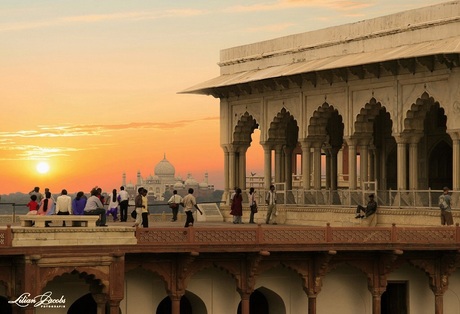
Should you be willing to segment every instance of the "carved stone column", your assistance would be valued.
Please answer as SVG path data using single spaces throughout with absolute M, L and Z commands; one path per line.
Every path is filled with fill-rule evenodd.
M 418 155 L 418 144 L 422 135 L 420 134 L 411 134 L 410 138 L 409 139 L 409 189 L 413 190 L 417 190 L 418 188 L 418 178 L 419 171 L 418 166 L 419 168 Z
M 282 145 L 276 145 L 275 148 L 275 182 L 281 182 L 282 177 L 281 179 L 282 171 L 281 172 L 282 165 L 282 161 L 281 163 L 282 157 Z
M 357 188 L 357 177 L 356 156 L 356 152 L 357 154 L 356 145 L 356 140 L 352 138 L 347 138 L 346 140 L 348 147 L 348 158 L 349 180 L 349 189 L 352 190 L 356 190 Z
M 97 305 L 97 314 L 105 314 L 105 309 L 107 301 L 107 295 L 103 293 L 93 293 L 92 295 Z
M 228 183 L 229 181 L 229 188 L 232 189 L 236 186 L 237 183 L 236 178 L 236 164 L 237 164 L 235 156 L 235 149 L 233 145 L 228 145 L 228 160 L 229 166 L 228 164 L 229 169 L 228 174 L 229 178 Z
M 244 191 L 246 188 L 246 154 L 248 147 L 249 146 L 240 146 L 238 150 L 239 155 L 238 156 L 239 160 L 238 165 L 238 176 L 239 180 L 238 183 L 238 187 L 242 189 Z
M 368 161 L 369 161 L 368 157 L 369 155 L 367 142 L 362 144 L 361 143 L 359 147 L 360 157 L 360 180 L 361 188 L 362 190 L 366 189 L 366 187 L 364 183 L 365 182 L 369 181 L 368 178 L 368 169 L 369 165 Z
M 447 132 L 450 136 L 452 140 L 453 147 L 452 148 L 453 152 L 452 161 L 453 162 L 452 167 L 452 178 L 453 184 L 452 189 L 457 192 L 460 188 L 460 131 L 456 130 L 448 130 Z
M 293 149 L 290 147 L 285 146 L 284 149 L 285 172 L 284 170 L 285 176 L 284 181 L 286 184 L 286 190 L 292 190 L 292 155 Z
M 224 194 L 222 198 L 222 201 L 224 201 L 227 203 L 228 200 L 229 202 L 229 191 L 231 187 L 231 185 L 229 185 L 229 153 L 228 149 L 226 145 L 223 145 L 221 146 L 224 152 Z
M 314 148 L 313 155 L 313 186 L 315 190 L 320 190 L 321 188 L 321 143 L 317 142 L 316 141 L 313 145 L 313 150 Z
M 407 139 L 401 135 L 397 136 L 394 137 L 397 143 L 397 180 L 398 190 L 407 190 L 407 176 L 406 161 Z
M 177 294 L 173 294 L 169 296 L 171 300 L 171 314 L 180 314 L 180 303 L 182 296 L 183 295 Z
M 262 144 L 264 151 L 264 186 L 265 190 L 268 190 L 271 184 L 271 179 L 272 175 L 271 170 L 271 147 L 267 144 Z
M 305 140 L 301 142 L 302 156 L 302 177 L 303 189 L 308 190 L 310 189 L 311 185 L 310 176 L 311 178 L 311 173 L 310 162 L 311 164 L 310 142 L 306 140 Z

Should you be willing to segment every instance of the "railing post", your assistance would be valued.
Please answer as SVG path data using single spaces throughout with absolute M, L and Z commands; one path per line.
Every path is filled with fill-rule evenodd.
M 5 238 L 5 245 L 8 246 L 12 246 L 12 232 L 11 225 L 9 224 L 7 224 L 7 226 Z
M 327 223 L 326 226 L 326 241 L 327 243 L 332 242 L 332 230 L 330 226 L 330 223 Z
M 391 235 L 391 240 L 394 244 L 397 240 L 397 233 L 396 224 L 394 223 L 392 224 Z
M 15 203 L 11 204 L 13 205 L 13 211 L 12 224 L 15 223 L 15 219 L 16 215 L 15 210 Z

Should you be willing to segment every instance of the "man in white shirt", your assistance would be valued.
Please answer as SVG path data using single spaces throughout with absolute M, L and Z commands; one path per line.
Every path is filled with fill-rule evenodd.
M 177 218 L 179 206 L 183 201 L 182 197 L 179 195 L 177 195 L 177 190 L 175 190 L 174 189 L 173 194 L 169 200 L 168 201 L 169 206 L 172 210 L 172 212 L 173 216 L 171 220 L 172 222 L 177 221 Z
M 193 226 L 194 221 L 193 214 L 193 210 L 196 209 L 202 214 L 201 210 L 198 207 L 196 202 L 196 198 L 193 196 L 194 190 L 193 188 L 189 188 L 188 193 L 183 199 L 184 212 L 186 213 L 186 218 L 185 227 Z
M 61 191 L 61 195 L 57 197 L 55 207 L 55 214 L 60 215 L 70 215 L 71 213 L 72 208 L 71 204 L 72 202 L 71 197 L 67 195 L 67 191 L 68 190 L 64 189 Z M 66 226 L 65 222 L 64 220 L 62 226 L 64 227 Z
M 129 195 L 127 191 L 125 191 L 124 186 L 120 186 L 120 191 L 118 195 L 118 199 L 120 206 L 120 218 L 121 222 L 125 222 L 127 221 L 127 217 L 129 200 Z

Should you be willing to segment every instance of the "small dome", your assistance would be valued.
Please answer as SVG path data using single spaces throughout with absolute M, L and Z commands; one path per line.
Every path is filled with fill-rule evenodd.
M 208 183 L 204 182 L 200 182 L 202 183 L 199 183 L 199 187 L 202 188 L 207 189 L 208 187 Z
M 177 182 L 174 184 L 174 188 L 178 188 L 179 189 L 184 188 L 184 184 L 181 182 Z
M 191 178 L 189 178 L 185 181 L 185 185 L 189 186 L 198 185 L 198 182 L 194 179 L 190 177 Z
M 173 165 L 167 160 L 165 156 L 164 155 L 164 159 L 157 164 L 154 169 L 154 171 L 155 175 L 162 176 L 174 176 L 175 172 L 175 169 Z

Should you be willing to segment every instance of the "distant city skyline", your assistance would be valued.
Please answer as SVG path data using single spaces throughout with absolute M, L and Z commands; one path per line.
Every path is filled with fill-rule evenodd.
M 128 173 L 127 181 L 134 180 L 138 170 L 148 175 L 165 152 L 179 175 L 208 173 L 217 190 L 223 188 L 223 152 L 220 146 L 219 100 L 211 97 L 177 94 L 182 90 L 219 75 L 219 50 L 227 48 L 375 17 L 441 2 L 425 0 L 386 1 L 310 0 L 161 1 L 95 1 L 83 0 L 74 2 L 31 0 L 20 1 L 4 0 L 0 5 L 0 39 L 4 44 L 1 52 L 0 103 L 2 110 L 0 129 L 0 194 L 29 191 L 35 186 L 48 187 L 54 192 L 65 188 L 69 191 L 89 191 L 95 184 L 108 191 L 121 184 L 121 173 Z M 247 156 L 247 172 L 262 173 L 263 152 L 256 132 Z

